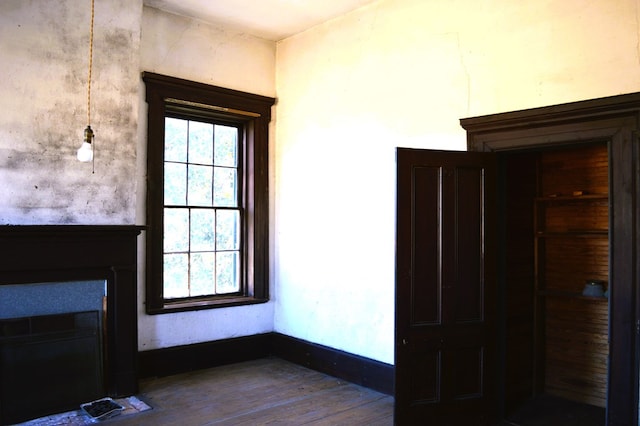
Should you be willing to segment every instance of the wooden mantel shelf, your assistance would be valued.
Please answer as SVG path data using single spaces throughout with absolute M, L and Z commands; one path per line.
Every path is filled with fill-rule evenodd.
M 49 273 L 82 269 L 109 269 L 115 266 L 136 265 L 137 248 L 134 240 L 145 227 L 136 225 L 1 225 L 0 230 L 0 272 L 45 270 Z M 123 239 L 128 241 L 130 238 L 133 243 L 123 243 Z
M 109 233 L 113 232 L 122 233 L 133 233 L 138 234 L 145 229 L 145 226 L 139 225 L 67 225 L 54 224 L 50 225 L 0 225 L 0 236 L 21 235 L 36 233 L 39 234 L 47 233 L 51 234 L 62 233 Z

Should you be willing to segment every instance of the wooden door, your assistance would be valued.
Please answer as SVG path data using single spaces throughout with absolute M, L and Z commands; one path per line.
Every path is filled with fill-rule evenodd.
M 396 399 L 395 420 L 397 425 L 427 424 L 440 425 L 490 425 L 495 415 L 495 365 L 496 360 L 495 297 L 495 224 L 493 218 L 495 211 L 495 157 L 488 153 L 450 152 L 404 149 L 397 149 L 396 327 L 395 394 Z

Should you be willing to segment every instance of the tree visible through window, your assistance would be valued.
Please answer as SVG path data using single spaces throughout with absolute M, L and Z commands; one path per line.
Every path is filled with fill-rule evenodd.
M 242 212 L 238 203 L 239 197 L 238 127 L 167 117 L 165 121 L 164 202 L 164 295 L 166 299 L 236 293 L 240 292 L 240 225 Z
M 149 313 L 264 302 L 268 299 L 268 224 L 267 169 L 268 124 L 273 99 L 144 72 L 149 108 L 148 147 L 147 284 L 146 306 Z

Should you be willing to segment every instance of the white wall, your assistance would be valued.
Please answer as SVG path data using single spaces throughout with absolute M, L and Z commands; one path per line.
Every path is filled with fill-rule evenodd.
M 507 0 L 383 0 L 277 43 L 277 83 L 278 105 L 276 161 L 276 289 L 275 330 L 287 334 L 393 364 L 395 200 L 395 146 L 456 150 L 467 149 L 459 118 L 640 91 L 639 14 L 639 0 L 541 0 L 530 2 Z
M 199 21 L 163 12 L 146 6 L 143 11 L 141 49 L 141 70 L 167 75 L 267 96 L 275 97 L 275 43 L 240 33 L 209 25 Z M 144 264 L 140 263 L 139 288 L 139 350 L 146 350 L 269 332 L 273 330 L 273 302 L 248 306 L 149 316 L 144 313 Z M 139 193 L 137 215 L 139 223 L 144 223 L 144 188 L 146 164 L 146 103 L 144 99 L 144 85 L 141 81 L 140 90 L 138 178 Z M 140 238 L 140 246 L 144 247 L 144 240 Z M 274 139 L 272 125 L 270 139 Z
M 91 2 L 76 0 L 1 0 L 0 5 L 0 161 L 0 224 L 57 224 L 66 223 L 133 224 L 135 219 L 135 184 L 138 86 L 140 29 L 142 1 L 119 0 L 97 1 L 95 5 L 92 99 L 92 124 L 97 149 L 94 175 L 91 164 L 80 164 L 76 159 L 76 151 L 82 142 L 84 129 L 87 124 L 87 83 Z

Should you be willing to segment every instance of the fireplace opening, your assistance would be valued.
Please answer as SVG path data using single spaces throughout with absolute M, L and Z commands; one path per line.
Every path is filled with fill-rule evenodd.
M 107 318 L 106 303 L 107 291 L 105 279 L 82 281 L 15 284 L 0 286 L 0 377 L 2 381 L 0 388 L 4 421 L 14 423 L 77 408 L 81 404 L 106 395 L 104 376 L 104 346 Z
M 103 370 L 102 337 L 100 311 L 90 311 L 16 318 L 0 320 L 0 377 L 2 377 L 1 391 L 4 404 L 4 422 L 15 423 L 59 412 L 75 409 L 82 403 L 101 397 L 105 393 Z

